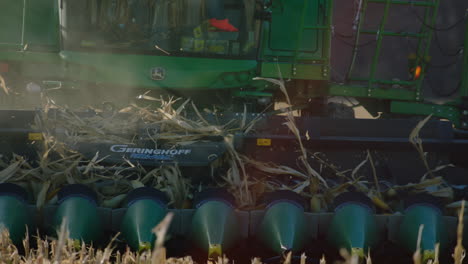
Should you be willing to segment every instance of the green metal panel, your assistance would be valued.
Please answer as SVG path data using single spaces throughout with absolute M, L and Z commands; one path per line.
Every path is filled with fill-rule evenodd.
M 165 88 L 187 89 L 198 88 L 207 88 L 218 89 L 238 87 L 250 83 L 252 78 L 255 77 L 257 61 L 198 58 L 142 55 L 111 54 L 74 52 L 64 51 L 60 53 L 61 57 L 68 65 L 67 70 L 68 78 L 94 82 L 113 83 L 125 86 L 134 87 L 145 87 L 158 89 Z M 158 81 L 151 80 L 151 68 L 160 67 L 166 69 L 165 79 Z
M 427 116 L 432 114 L 433 116 L 448 119 L 458 127 L 460 124 L 460 114 L 459 109 L 453 106 L 445 105 L 426 104 L 422 103 L 413 102 L 409 102 L 393 101 L 391 104 L 391 112 L 393 113 L 413 115 L 422 115 Z
M 30 62 L 37 63 L 59 64 L 62 62 L 62 58 L 60 57 L 58 53 L 46 52 L 39 52 L 17 51 L 0 51 L 0 60 L 8 60 L 23 61 L 26 63 L 32 63 Z
M 368 87 L 360 86 L 336 85 L 332 85 L 329 92 L 331 94 L 329 95 L 338 96 L 367 97 L 372 98 L 386 99 L 403 100 L 412 101 L 416 100 L 417 95 L 415 91 L 399 89 L 369 89 Z
M 454 105 L 439 105 L 426 103 L 410 102 L 415 101 L 417 96 L 416 91 L 391 89 L 368 89 L 368 87 L 358 86 L 332 85 L 330 88 L 330 95 L 339 96 L 362 97 L 395 100 L 391 102 L 391 106 L 390 113 L 413 115 L 424 115 L 426 116 L 431 114 L 436 117 L 444 118 L 450 120 L 456 127 L 460 126 L 460 112 Z
M 182 90 L 199 89 L 217 89 L 234 88 L 259 85 L 264 83 L 259 81 L 253 82 L 252 78 L 257 76 L 257 62 L 253 60 L 235 60 L 204 58 L 142 55 L 116 54 L 73 52 L 64 51 L 59 53 L 50 52 L 12 51 L 0 51 L 0 61 L 17 61 L 22 64 L 22 76 L 26 79 L 47 80 L 69 80 L 89 82 L 98 82 L 110 84 L 116 84 L 129 87 L 144 87 L 150 89 L 158 89 L 169 88 Z M 159 81 L 152 80 L 150 73 L 153 67 L 163 67 L 166 71 L 166 79 Z
M 21 65 L 21 76 L 26 80 L 42 80 L 46 79 L 51 80 L 59 80 L 63 79 L 64 75 L 65 68 L 63 62 L 58 53 L 50 52 L 41 52 L 19 51 L 0 51 L 0 61 L 4 61 L 17 62 Z
M 39 46 L 42 48 L 53 49 L 57 50 L 59 47 L 59 35 L 58 0 L 26 0 L 25 23 L 25 33 L 24 31 L 25 39 L 24 41 L 30 49 Z
M 316 80 L 328 80 L 329 76 L 328 72 L 331 31 L 331 17 L 332 1 L 328 0 L 296 0 L 286 1 L 282 0 L 280 1 L 272 1 L 272 5 L 270 9 L 272 13 L 272 21 L 263 23 L 263 31 L 260 49 L 260 56 L 263 62 L 261 68 L 261 76 L 275 78 L 279 77 L 277 64 L 281 64 L 280 67 L 282 77 L 286 78 Z
M 23 18 L 23 14 L 24 0 L 0 0 L 0 49 L 6 45 L 11 47 L 12 44 L 21 45 L 22 41 Z
M 289 63 L 279 63 L 274 62 L 270 63 L 262 63 L 261 76 L 265 77 L 278 78 L 280 74 L 284 78 L 306 79 L 319 80 L 328 80 L 329 76 L 328 71 L 328 66 L 319 63 L 315 64 L 298 64 L 294 65 Z
M 315 29 L 304 29 L 304 27 L 310 27 L 317 26 L 318 23 L 319 1 L 313 0 L 281 0 L 279 1 L 272 1 L 272 11 L 271 32 L 268 43 L 271 50 L 278 51 L 296 51 L 296 47 L 299 47 L 298 51 L 313 53 L 317 53 L 321 47 L 319 32 Z M 301 42 L 297 36 L 304 35 Z M 307 3 L 307 8 L 304 10 L 304 4 Z M 307 16 L 302 17 L 303 12 Z

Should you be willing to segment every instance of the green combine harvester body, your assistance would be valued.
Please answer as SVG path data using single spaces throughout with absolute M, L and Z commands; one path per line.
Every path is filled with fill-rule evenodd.
M 311 1 L 266 1 L 261 5 L 251 0 L 251 7 L 231 0 L 226 3 L 226 15 L 240 28 L 239 32 L 210 32 L 206 24 L 206 15 L 200 1 L 188 3 L 182 2 L 164 7 L 153 6 L 143 7 L 135 3 L 128 7 L 118 6 L 118 10 L 105 5 L 112 5 L 112 1 L 88 1 L 77 5 L 70 1 L 43 0 L 39 1 L 22 1 L 2 0 L 0 18 L 3 25 L 0 34 L 0 62 L 7 82 L 21 90 L 26 88 L 28 83 L 33 83 L 44 89 L 59 87 L 65 93 L 64 97 L 71 96 L 90 101 L 97 92 L 101 100 L 114 102 L 120 99 L 127 103 L 130 95 L 136 96 L 149 90 L 192 98 L 211 91 L 222 93 L 225 98 L 241 98 L 231 103 L 238 106 L 248 102 L 254 105 L 266 106 L 266 102 L 275 101 L 278 94 L 277 89 L 268 83 L 251 80 L 256 76 L 275 78 L 293 79 L 288 89 L 294 100 L 304 108 L 311 107 L 302 105 L 312 98 L 321 98 L 329 96 L 349 96 L 363 99 L 363 105 L 370 111 L 377 108 L 382 112 L 411 115 L 432 115 L 449 120 L 458 127 L 464 128 L 466 116 L 464 112 L 468 93 L 468 59 L 465 52 L 458 97 L 443 104 L 432 104 L 425 101 L 422 88 L 427 62 L 422 59 L 428 57 L 433 33 L 431 26 L 436 22 L 439 1 L 417 3 L 413 8 L 419 8 L 424 11 L 424 26 L 416 33 L 386 31 L 392 1 L 370 1 L 361 7 L 356 42 L 363 36 L 375 34 L 376 45 L 367 77 L 353 77 L 357 52 L 353 53 L 353 58 L 344 84 L 331 81 L 331 51 L 333 0 Z M 404 67 L 420 67 L 418 76 L 409 80 L 382 79 L 377 75 L 384 37 L 417 38 L 415 54 Z M 364 29 L 367 7 L 372 4 L 384 6 L 384 15 L 377 30 Z M 176 18 L 164 17 L 163 12 L 173 12 Z M 398 2 L 392 4 L 397 6 L 406 4 Z
M 247 8 L 234 1 L 228 1 L 229 8 L 225 11 L 231 20 L 241 27 L 240 32 L 211 32 L 207 28 L 200 1 L 171 6 L 166 9 L 155 7 L 143 10 L 137 5 L 128 8 L 125 18 L 117 18 L 118 14 L 103 15 L 106 1 L 88 1 L 78 5 L 70 1 L 2 1 L 1 18 L 3 24 L 12 26 L 4 27 L 0 33 L 0 62 L 5 66 L 5 78 L 20 87 L 32 82 L 45 89 L 59 87 L 72 96 L 88 95 L 89 91 L 97 92 L 98 87 L 106 87 L 102 95 L 110 101 L 116 101 L 114 91 L 135 95 L 148 90 L 167 91 L 173 94 L 189 97 L 213 91 L 224 93 L 225 98 L 272 98 L 275 90 L 270 84 L 251 80 L 257 76 L 278 77 L 279 71 L 286 78 L 327 81 L 329 69 L 331 5 L 328 1 L 312 2 L 305 7 L 303 1 L 292 1 L 284 6 L 275 4 L 261 8 L 252 1 L 253 6 Z M 157 12 L 178 12 L 178 22 L 167 18 L 158 26 L 158 17 L 144 23 L 137 16 L 146 17 Z M 253 15 L 264 15 L 264 20 L 255 20 Z M 288 30 L 283 27 L 284 22 L 289 25 Z M 187 10 L 191 7 L 199 8 L 196 10 Z M 92 10 L 94 4 L 98 10 Z
M 261 161 L 298 164 L 298 146 L 317 151 L 359 151 L 378 150 L 417 153 L 408 138 L 421 117 L 433 116 L 418 133 L 426 152 L 442 153 L 458 166 L 467 167 L 468 135 L 468 23 L 464 22 L 464 43 L 457 95 L 442 103 L 434 103 L 425 99 L 424 82 L 430 62 L 430 49 L 439 8 L 439 0 L 414 1 L 380 0 L 362 0 L 356 13 L 351 57 L 342 83 L 333 79 L 332 56 L 340 51 L 332 49 L 335 9 L 333 0 L 222 0 L 225 15 L 238 31 L 215 31 L 210 25 L 206 1 L 200 0 L 133 0 L 0 0 L 0 75 L 6 84 L 0 91 L 11 96 L 0 96 L 0 159 L 23 156 L 29 161 L 35 159 L 45 132 L 33 125 L 44 113 L 34 108 L 41 104 L 40 93 L 45 93 L 58 103 L 76 110 L 77 117 L 87 117 L 99 114 L 78 107 L 102 108 L 118 117 L 125 121 L 129 115 L 115 112 L 117 107 L 143 103 L 145 97 L 172 96 L 192 99 L 198 106 L 222 109 L 216 113 L 191 113 L 209 122 L 214 120 L 220 124 L 246 123 L 260 120 L 249 133 L 235 133 L 228 147 L 223 134 L 203 137 L 199 142 L 183 145 L 156 144 L 147 131 L 158 129 L 141 122 L 135 126 L 136 133 L 129 136 L 131 143 L 93 142 L 80 144 L 70 143 L 69 147 L 95 163 L 96 152 L 110 164 L 120 164 L 124 161 L 146 168 L 176 164 L 191 177 L 197 173 L 208 183 L 216 172 L 211 166 L 231 150 Z M 343 247 L 363 258 L 386 238 L 410 251 L 414 250 L 418 235 L 417 227 L 424 223 L 421 248 L 425 261 L 435 257 L 435 242 L 445 251 L 454 240 L 456 218 L 444 216 L 430 204 L 409 207 L 402 215 L 376 215 L 371 201 L 342 201 L 333 213 L 311 213 L 308 203 L 299 202 L 290 193 L 270 200 L 263 210 L 239 211 L 231 200 L 218 193 L 212 193 L 194 205 L 194 209 L 171 209 L 163 197 L 145 189 L 129 194 L 123 208 L 101 208 L 91 191 L 77 184 L 61 197 L 55 206 L 45 206 L 40 223 L 34 223 L 52 233 L 64 225 L 78 248 L 80 240 L 91 244 L 110 232 L 119 232 L 132 249 L 141 251 L 151 249 L 157 238 L 151 229 L 170 211 L 176 216 L 168 232 L 193 244 L 207 256 L 214 259 L 237 247 L 242 240 L 257 239 L 272 255 L 284 257 L 291 251 L 295 258 L 314 241 L 327 241 L 336 252 Z M 33 211 L 26 198 L 8 190 L 10 185 L 0 185 L 0 230 L 8 229 L 15 244 L 22 242 L 25 225 L 34 226 L 27 216 Z M 409 70 L 407 79 L 385 78 L 379 75 L 385 38 L 414 38 L 416 45 L 406 64 L 397 66 Z M 354 97 L 375 118 L 371 119 L 334 118 L 335 113 L 328 108 L 328 97 Z M 421 27 L 412 31 L 393 31 L 389 28 L 392 6 L 409 6 L 422 12 Z M 294 118 L 299 134 L 292 133 L 274 105 L 289 100 L 292 105 L 291 110 L 301 110 L 300 115 Z M 363 36 L 372 36 L 374 45 L 365 73 L 357 69 Z M 372 6 L 379 6 L 382 14 L 375 28 L 367 28 L 366 17 L 373 12 Z M 50 129 L 49 133 L 59 140 L 72 137 L 62 131 Z M 48 115 L 60 121 L 60 110 L 48 109 Z M 273 82 L 278 79 L 284 82 L 286 92 Z M 19 95 L 29 100 L 24 104 L 16 99 Z
M 105 40 L 99 40 L 97 36 L 104 32 L 93 32 L 83 35 L 82 31 L 92 27 L 86 19 L 91 19 L 86 7 L 95 2 L 89 1 L 76 7 L 66 1 L 42 1 L 38 2 L 20 1 L 2 1 L 1 18 L 3 24 L 12 26 L 3 27 L 1 33 L 1 62 L 9 65 L 8 73 L 19 74 L 24 81 L 35 81 L 41 86 L 60 83 L 65 88 L 97 85 L 125 86 L 128 90 L 136 88 L 143 89 L 172 90 L 181 93 L 199 90 L 229 90 L 237 96 L 248 96 L 250 92 L 255 96 L 265 96 L 258 84 L 253 84 L 252 78 L 258 75 L 259 64 L 256 59 L 257 55 L 256 48 L 258 44 L 253 38 L 259 38 L 259 32 L 249 31 L 241 38 L 249 38 L 242 43 L 231 39 L 241 39 L 223 32 L 219 33 L 203 31 L 196 39 L 192 31 L 204 25 L 190 24 L 183 25 L 181 21 L 174 30 L 174 35 L 163 39 L 169 51 L 160 51 L 149 41 L 143 45 L 124 43 L 131 36 L 110 36 Z M 286 45 L 282 55 L 291 56 L 293 47 Z M 264 53 L 270 56 L 278 56 L 274 51 L 266 48 Z M 202 46 L 195 52 L 194 47 L 196 41 L 201 42 Z M 240 16 L 241 10 L 233 10 L 234 15 Z M 252 50 L 244 54 L 241 48 Z M 156 27 L 152 30 L 170 30 Z M 123 27 L 127 24 L 109 25 Z M 115 35 L 128 33 L 123 30 Z M 183 50 L 183 45 L 187 46 L 187 51 Z M 193 45 L 184 44 L 185 40 Z M 200 17 L 194 18 L 202 22 Z M 323 36 L 317 36 L 321 41 Z M 193 16 L 199 15 L 194 11 Z

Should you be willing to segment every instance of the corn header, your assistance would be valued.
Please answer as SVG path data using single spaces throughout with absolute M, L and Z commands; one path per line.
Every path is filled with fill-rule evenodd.
M 228 253 L 244 261 L 258 254 L 267 262 L 279 262 L 288 257 L 299 261 L 302 251 L 317 259 L 323 254 L 336 256 L 341 248 L 360 258 L 385 255 L 388 245 L 401 250 L 403 259 L 418 251 L 423 262 L 446 256 L 455 244 L 457 220 L 452 210 L 461 206 L 458 201 L 467 198 L 468 106 L 468 40 L 467 4 L 425 0 L 411 1 L 389 0 L 360 0 L 345 2 L 329 0 L 96 0 L 0 0 L 0 226 L 8 231 L 12 242 L 19 245 L 27 232 L 37 229 L 44 234 L 55 235 L 57 230 L 64 229 L 77 248 L 85 244 L 101 244 L 118 232 L 118 241 L 136 251 L 150 250 L 159 239 L 152 230 L 169 213 L 174 213 L 166 243 L 170 253 L 176 255 L 189 251 L 202 259 L 215 259 Z M 445 44 L 455 46 L 456 51 L 448 52 Z

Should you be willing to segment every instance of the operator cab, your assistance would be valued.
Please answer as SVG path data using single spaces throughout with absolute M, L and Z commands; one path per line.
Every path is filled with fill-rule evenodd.
M 106 52 L 136 54 L 145 54 L 179 56 L 222 57 L 247 58 L 255 58 L 258 39 L 259 26 L 254 18 L 255 0 L 219 0 L 218 12 L 217 16 L 225 17 L 238 31 L 219 30 L 210 24 L 210 14 L 212 10 L 208 4 L 214 1 L 198 0 L 87 0 L 83 1 L 69 0 L 62 0 L 60 21 L 62 32 L 62 45 L 65 50 Z

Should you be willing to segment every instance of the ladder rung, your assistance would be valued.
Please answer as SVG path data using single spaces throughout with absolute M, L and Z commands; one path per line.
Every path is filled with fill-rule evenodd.
M 417 33 L 409 32 L 399 32 L 401 33 L 388 31 L 383 31 L 381 34 L 384 36 L 406 37 L 422 38 L 427 36 L 426 35 L 426 34 Z M 375 35 L 376 35 L 380 32 L 372 30 L 361 30 L 360 32 L 364 34 Z
M 395 0 L 390 2 L 390 3 L 396 5 L 405 5 L 422 6 L 433 7 L 436 5 L 432 2 L 416 1 L 400 1 Z M 374 3 L 386 3 L 386 0 L 369 0 L 369 2 Z

